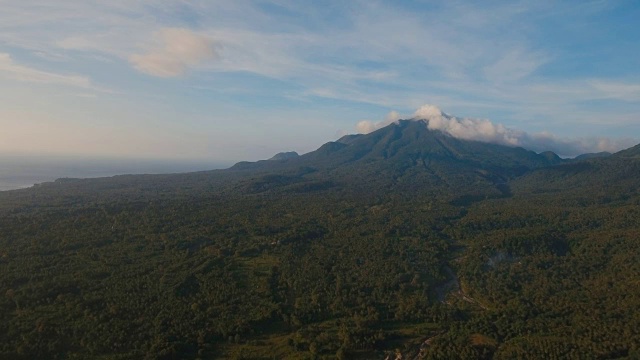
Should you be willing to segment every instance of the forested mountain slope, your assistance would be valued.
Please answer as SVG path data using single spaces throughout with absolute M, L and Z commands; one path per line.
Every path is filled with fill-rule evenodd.
M 302 156 L 252 163 L 240 163 L 228 170 L 187 174 L 127 176 L 87 180 L 67 179 L 29 189 L 0 193 L 0 357 L 21 359 L 147 358 L 151 359 L 210 358 L 281 359 L 332 358 L 394 358 L 397 351 L 407 358 L 529 359 L 600 358 L 634 358 L 639 356 L 640 330 L 638 280 L 640 276 L 640 179 L 639 146 L 607 157 L 566 163 L 551 154 L 537 154 L 523 149 L 459 140 L 427 128 L 423 122 L 400 121 L 370 134 L 343 138 Z

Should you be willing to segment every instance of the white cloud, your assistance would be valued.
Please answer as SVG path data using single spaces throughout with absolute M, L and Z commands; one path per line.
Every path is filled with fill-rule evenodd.
M 9 54 L 5 53 L 0 53 L 0 75 L 10 79 L 27 82 L 63 85 L 86 88 L 91 88 L 91 82 L 89 78 L 77 75 L 66 75 L 48 72 L 18 64 L 13 60 Z
M 435 118 L 443 116 L 443 112 L 436 106 L 435 105 L 425 104 L 416 110 L 413 117 L 415 118 L 422 119 L 426 119 Z
M 362 120 L 356 124 L 356 129 L 358 133 L 363 134 L 367 134 L 374 131 L 378 129 L 378 127 L 372 121 L 366 120 Z M 383 127 L 385 126 L 380 126 Z
M 156 45 L 154 48 L 142 54 L 134 54 L 129 59 L 132 65 L 139 71 L 152 75 L 162 77 L 173 77 L 181 75 L 188 69 L 197 66 L 205 61 L 213 59 L 216 56 L 211 39 L 183 28 L 165 28 L 158 32 L 155 39 Z
M 401 119 L 401 115 L 396 111 L 390 111 L 385 117 L 385 119 L 379 122 L 375 123 L 371 121 L 367 120 L 362 120 L 356 124 L 356 128 L 357 132 L 363 134 L 367 134 L 397 121 Z
M 439 108 L 433 105 L 424 105 L 415 112 L 413 119 L 418 120 L 423 120 L 427 122 L 429 130 L 439 130 L 460 139 L 471 140 L 494 143 L 512 146 L 518 146 L 518 138 L 522 133 L 509 129 L 500 124 L 494 124 L 488 120 L 484 119 L 460 118 L 443 113 Z
M 390 111 L 385 117 L 385 121 L 394 122 L 400 119 L 401 119 L 401 115 L 396 111 Z

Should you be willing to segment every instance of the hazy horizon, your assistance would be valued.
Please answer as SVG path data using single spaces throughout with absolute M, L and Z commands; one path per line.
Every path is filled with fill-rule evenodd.
M 77 156 L 15 155 L 0 155 L 0 191 L 6 191 L 30 187 L 35 184 L 53 181 L 59 178 L 91 178 L 130 174 L 156 174 L 179 173 L 203 171 L 226 168 L 233 164 L 208 161 L 192 160 L 133 159 Z

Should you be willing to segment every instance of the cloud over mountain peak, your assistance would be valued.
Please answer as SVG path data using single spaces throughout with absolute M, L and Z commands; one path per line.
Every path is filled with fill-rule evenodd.
M 437 130 L 459 139 L 485 142 L 509 146 L 518 146 L 538 152 L 547 151 L 552 151 L 562 156 L 571 157 L 586 153 L 603 152 L 601 151 L 615 152 L 636 144 L 633 139 L 615 139 L 603 137 L 577 138 L 562 138 L 548 132 L 532 133 L 509 128 L 501 124 L 496 124 L 487 119 L 467 118 L 461 118 L 447 114 L 434 105 L 426 104 L 417 109 L 411 117 L 405 117 L 411 120 L 425 122 L 430 130 Z M 396 122 L 403 117 L 393 110 L 388 114 L 384 120 L 376 123 L 367 120 L 359 121 L 355 128 L 359 133 L 366 134 Z

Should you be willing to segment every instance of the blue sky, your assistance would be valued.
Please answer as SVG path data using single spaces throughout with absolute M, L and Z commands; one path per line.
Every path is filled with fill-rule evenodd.
M 358 122 L 384 123 L 385 118 L 412 117 L 423 104 L 432 104 L 461 118 L 489 119 L 491 123 L 526 133 L 528 139 L 544 138 L 560 144 L 580 142 L 584 151 L 615 150 L 640 142 L 640 3 L 632 0 L 610 1 L 283 1 L 48 0 L 0 1 L 0 154 L 51 154 L 196 159 L 227 161 L 263 159 L 281 151 L 307 152 L 346 133 L 354 133 Z

